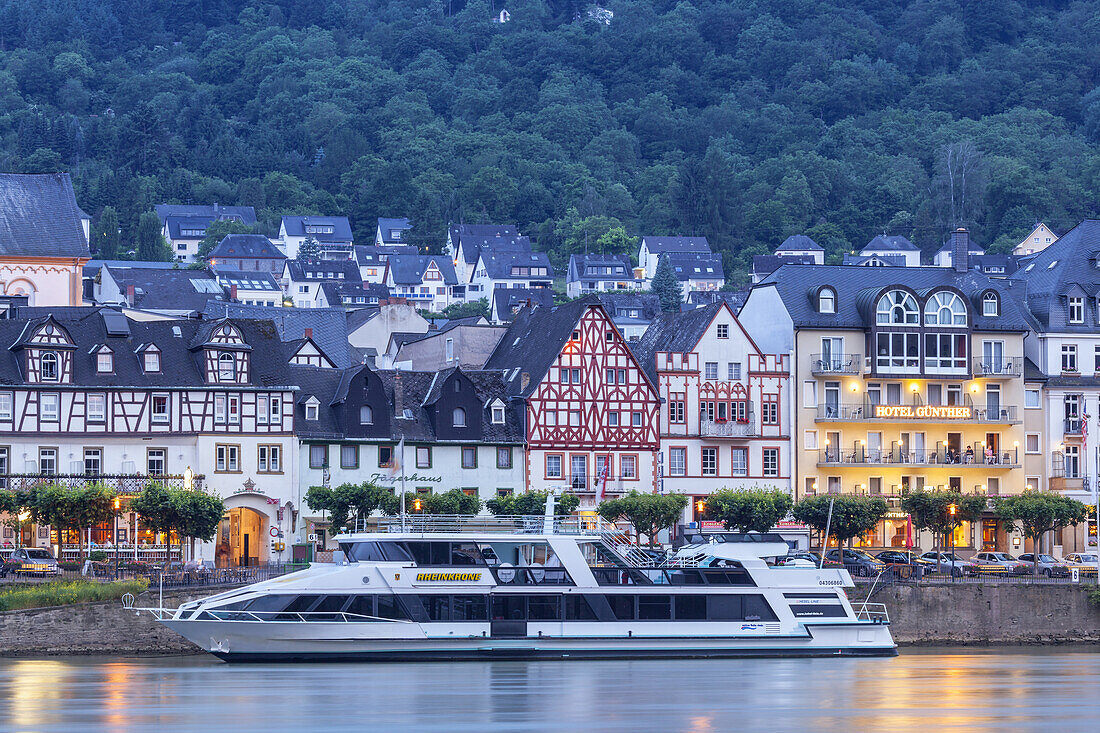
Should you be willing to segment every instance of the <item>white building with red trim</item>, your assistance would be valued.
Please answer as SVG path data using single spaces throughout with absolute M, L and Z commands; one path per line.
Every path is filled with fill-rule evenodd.
M 579 495 L 582 509 L 594 507 L 602 498 L 617 496 L 636 490 L 644 493 L 658 490 L 657 458 L 659 454 L 658 420 L 659 398 L 656 384 L 650 379 L 597 298 L 587 297 L 556 308 L 522 308 L 488 360 L 485 369 L 502 369 L 512 399 L 523 401 L 525 415 L 527 486 L 528 490 L 558 490 Z

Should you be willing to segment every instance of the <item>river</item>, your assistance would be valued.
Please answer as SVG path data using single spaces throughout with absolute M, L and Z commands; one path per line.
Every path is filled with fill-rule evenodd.
M 227 665 L 209 657 L 0 659 L 0 731 L 80 731 L 418 731 L 431 732 L 636 731 L 838 732 L 887 731 L 1093 731 L 1100 716 L 1100 652 L 1083 646 L 1072 650 L 999 650 L 947 649 L 903 650 L 898 658 L 860 659 L 691 660 L 292 665 Z

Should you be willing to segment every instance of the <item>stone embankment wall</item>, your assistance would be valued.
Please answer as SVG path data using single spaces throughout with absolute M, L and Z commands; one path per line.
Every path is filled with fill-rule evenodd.
M 58 607 L 0 612 L 0 657 L 64 655 L 138 655 L 193 654 L 202 652 L 199 648 L 157 622 L 150 614 L 124 609 L 118 600 Z M 164 593 L 164 606 L 174 607 L 203 596 L 225 591 L 225 586 L 209 591 L 176 591 Z M 134 606 L 155 607 L 159 601 L 157 591 L 152 589 L 137 596 Z
M 1070 643 L 1100 643 L 1100 608 L 1089 606 L 1085 587 L 1066 585 L 1020 585 L 938 584 L 934 585 L 885 587 L 876 591 L 870 602 L 886 603 L 891 618 L 893 635 L 899 644 L 959 644 L 992 645 Z M 53 608 L 0 612 L 0 657 L 90 654 L 117 655 L 197 654 L 201 650 L 153 620 L 149 614 L 126 610 L 116 601 Z M 173 607 L 225 588 L 203 592 L 165 592 L 165 606 Z M 135 606 L 155 606 L 158 602 L 155 590 L 138 596 Z M 865 598 L 865 588 L 848 591 L 851 598 L 857 603 Z
M 945 584 L 899 585 L 878 590 L 870 600 L 887 605 L 895 640 L 900 644 L 975 644 L 979 645 L 1073 643 L 1100 643 L 1100 608 L 1088 604 L 1087 587 L 1064 584 Z M 848 593 L 854 601 L 864 600 L 866 591 L 857 589 Z

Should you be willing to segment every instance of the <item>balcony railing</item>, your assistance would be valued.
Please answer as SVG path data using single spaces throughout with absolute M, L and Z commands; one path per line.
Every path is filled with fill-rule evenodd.
M 862 403 L 851 403 L 847 404 L 819 404 L 816 421 L 857 422 L 867 421 L 886 422 L 963 422 L 1012 424 L 1018 422 L 1016 405 L 1002 405 L 992 408 L 967 404 L 946 406 L 938 405 L 911 404 L 891 405 Z
M 603 492 L 609 494 L 622 494 L 640 486 L 639 476 L 622 476 L 610 475 L 603 477 L 596 475 L 581 475 L 577 474 L 549 480 L 558 482 L 557 488 L 578 495 L 592 495 L 598 492 L 603 481 Z
M 1068 477 L 1060 475 L 1055 475 L 1050 478 L 1050 489 L 1057 491 L 1066 491 L 1091 492 L 1093 484 L 1091 477 L 1085 476 Z
M 185 488 L 186 478 L 181 475 L 117 474 L 39 474 L 0 474 L 0 487 L 15 490 L 24 490 L 39 486 L 54 484 L 69 488 L 82 488 L 87 485 L 98 484 L 104 485 L 121 495 L 136 495 L 148 484 L 156 482 L 172 488 Z M 203 489 L 204 475 L 195 475 L 192 480 L 192 488 L 199 490 Z
M 958 453 L 944 449 L 919 451 L 898 449 L 888 450 L 874 450 L 861 447 L 849 450 L 829 448 L 818 451 L 818 466 L 836 466 L 851 465 L 855 466 L 878 465 L 969 465 L 987 467 L 1012 468 L 1019 467 L 1019 456 L 1017 448 L 993 452 L 983 450 L 980 445 L 972 447 L 972 453 Z
M 1022 375 L 1023 365 L 1023 357 L 975 357 L 973 361 L 973 376 L 978 377 L 1017 377 Z
M 704 419 L 700 419 L 700 435 L 706 437 L 733 438 L 756 436 L 759 432 L 756 427 L 755 416 L 751 412 L 745 420 L 735 420 L 721 421 Z
M 1083 434 L 1084 426 L 1084 422 L 1082 418 L 1064 418 L 1064 435 L 1071 437 L 1081 437 Z
M 846 374 L 853 375 L 862 373 L 864 363 L 862 354 L 831 354 L 813 353 L 811 357 L 811 373 L 815 375 Z

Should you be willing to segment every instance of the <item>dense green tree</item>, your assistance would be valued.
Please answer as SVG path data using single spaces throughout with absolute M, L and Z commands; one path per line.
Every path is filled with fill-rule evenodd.
M 76 532 L 110 521 L 114 514 L 114 491 L 100 484 L 90 484 L 77 488 L 71 488 L 55 484 L 47 484 L 35 488 L 26 495 L 24 507 L 30 511 L 31 517 L 36 524 L 44 524 L 60 531 Z
M 979 495 L 969 495 L 950 490 L 927 490 L 915 489 L 902 498 L 901 507 L 911 518 L 915 529 L 932 531 L 936 549 L 947 546 L 947 538 L 961 523 L 978 521 L 986 508 L 986 498 Z
M 120 237 L 120 231 L 118 215 L 115 209 L 110 206 L 105 206 L 98 222 L 92 233 L 91 249 L 98 258 L 108 260 L 117 259 L 119 255 Z
M 309 487 L 305 497 L 305 502 L 313 511 L 325 511 L 329 513 L 330 526 L 329 533 L 335 535 L 346 530 L 354 529 L 358 520 L 364 520 L 376 511 L 392 514 L 399 512 L 400 502 L 391 490 L 369 482 L 358 484 L 345 483 L 332 488 L 317 486 Z
M 651 283 L 651 291 L 658 296 L 663 312 L 678 312 L 682 304 L 682 287 L 673 270 L 668 257 L 661 257 L 659 263 Z
M 705 500 L 704 513 L 707 519 L 713 521 L 721 521 L 727 530 L 742 532 L 768 532 L 790 513 L 792 502 L 789 492 L 773 488 L 744 490 L 722 489 L 714 492 Z
M 645 494 L 634 491 L 625 496 L 602 501 L 597 508 L 598 514 L 608 522 L 626 521 L 635 530 L 635 541 L 639 540 L 638 535 L 643 534 L 647 536 L 650 548 L 654 546 L 660 532 L 673 526 L 679 521 L 690 500 L 685 494 Z
M 520 493 L 515 493 L 489 499 L 486 503 L 486 508 L 494 515 L 512 516 L 531 515 L 541 515 L 545 514 L 545 508 L 548 492 L 544 491 L 529 491 Z M 571 494 L 563 494 L 555 497 L 555 516 L 567 516 L 573 513 L 579 505 L 579 498 Z
M 1043 534 L 1070 526 L 1074 526 L 1084 521 L 1089 513 L 1088 507 L 1081 502 L 1054 492 L 1030 490 L 1018 495 L 998 499 L 996 506 L 996 513 L 1001 519 L 1013 524 L 1029 538 L 1033 541 L 1033 551 L 1035 558 L 1033 573 L 1038 576 L 1039 541 Z
M 147 212 L 141 215 L 136 232 L 136 259 L 142 261 L 171 261 L 173 258 L 167 242 L 163 236 L 159 218 L 155 212 Z
M 487 299 L 482 298 L 477 300 L 453 304 L 444 308 L 443 315 L 449 319 L 455 319 L 479 316 L 488 319 L 490 316 L 490 307 Z
M 823 533 L 828 529 L 829 537 L 835 537 L 841 546 L 850 540 L 874 529 L 885 516 L 889 507 L 883 498 L 851 495 L 820 495 L 806 498 L 795 504 L 792 512 L 795 519 Z M 832 511 L 830 516 L 830 503 L 832 503 Z M 828 538 L 824 538 L 826 546 Z

